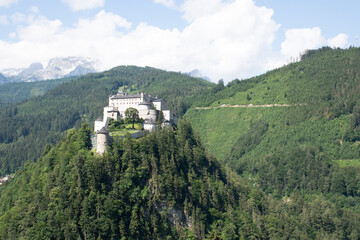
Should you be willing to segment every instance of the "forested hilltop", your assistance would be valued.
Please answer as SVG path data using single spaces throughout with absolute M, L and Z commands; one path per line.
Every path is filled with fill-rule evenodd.
M 263 178 L 265 174 L 257 174 L 261 171 L 278 170 L 283 163 L 281 172 L 274 172 L 268 176 L 283 180 L 264 181 L 278 189 L 283 189 L 284 179 L 296 177 L 298 181 L 305 176 L 309 176 L 309 172 L 299 173 L 298 164 L 291 162 L 298 158 L 301 163 L 308 162 L 313 165 L 310 155 L 317 159 L 322 159 L 319 163 L 331 166 L 345 167 L 342 171 L 349 165 L 356 167 L 360 165 L 360 100 L 359 96 L 360 88 L 360 48 L 354 48 L 345 50 L 326 48 L 308 51 L 300 61 L 251 79 L 242 81 L 235 80 L 229 83 L 226 87 L 220 84 L 213 89 L 196 96 L 196 100 L 192 108 L 185 115 L 191 121 L 210 151 L 222 161 L 229 164 L 240 172 L 247 172 Z M 309 178 L 304 178 L 303 184 L 308 185 Z M 308 160 L 303 159 L 304 155 L 309 156 Z M 285 159 L 280 162 L 274 159 Z M 311 179 L 316 182 L 319 180 Z
M 43 156 L 36 163 L 28 161 L 22 170 L 18 171 L 13 179 L 0 189 L 0 239 L 280 239 L 357 239 L 360 228 L 360 215 L 350 209 L 336 209 L 334 204 L 320 197 L 306 203 L 300 195 L 294 195 L 289 198 L 277 200 L 270 195 L 266 195 L 256 186 L 248 184 L 238 176 L 223 168 L 215 158 L 208 154 L 194 133 L 189 122 L 181 120 L 176 130 L 168 129 L 156 131 L 138 140 L 134 140 L 128 137 L 123 141 L 116 141 L 102 158 L 89 150 L 91 129 L 84 124 L 79 130 L 70 130 L 65 138 L 52 148 L 46 147 Z
M 182 99 L 198 93 L 204 89 L 215 85 L 204 80 L 190 77 L 179 73 L 169 72 L 148 67 L 144 68 L 132 66 L 121 66 L 102 73 L 89 74 L 72 81 L 59 85 L 42 96 L 32 98 L 22 103 L 15 104 L 0 108 L 0 176 L 6 173 L 12 173 L 17 169 L 27 160 L 36 160 L 41 154 L 46 143 L 54 144 L 64 136 L 65 131 L 75 126 L 79 127 L 83 121 L 92 124 L 95 119 L 102 115 L 102 108 L 107 105 L 108 96 L 117 92 L 120 87 L 129 92 L 138 92 L 142 91 L 165 99 L 170 109 L 172 109 L 180 116 L 186 111 L 187 107 Z
M 34 82 L 15 82 L 7 83 L 0 85 L 0 108 L 1 108 L 9 104 L 22 102 L 32 97 L 40 96 L 45 94 L 46 92 L 60 84 L 76 79 L 74 78 L 63 78 L 61 79 L 49 80 Z
M 0 239 L 190 239 L 360 239 L 360 48 L 351 48 L 346 50 L 325 48 L 306 52 L 300 61 L 247 80 L 235 80 L 226 85 L 221 81 L 216 85 L 176 73 L 165 72 L 151 68 L 119 67 L 103 73 L 94 74 L 60 85 L 43 96 L 30 99 L 26 102 L 0 109 L 1 138 L 0 151 L 2 172 L 11 172 L 23 163 L 26 158 L 30 160 L 4 185 L 0 187 Z M 137 140 L 126 137 L 124 141 L 115 141 L 103 158 L 90 151 L 90 127 L 81 122 L 90 122 L 99 116 L 109 94 L 116 92 L 120 87 L 130 92 L 143 91 L 166 99 L 172 109 L 185 118 L 176 129 L 162 129 Z M 32 161 L 41 156 L 37 162 Z

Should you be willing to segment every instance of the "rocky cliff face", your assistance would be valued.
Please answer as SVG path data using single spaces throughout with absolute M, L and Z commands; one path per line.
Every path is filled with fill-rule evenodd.
M 41 63 L 35 63 L 31 64 L 28 68 L 16 69 L 5 69 L 1 73 L 7 77 L 9 81 L 14 82 L 32 82 L 51 79 L 56 79 L 71 76 L 80 76 L 88 73 L 95 72 L 94 65 L 96 62 L 88 58 L 78 57 L 69 57 L 65 58 L 52 58 L 45 69 Z

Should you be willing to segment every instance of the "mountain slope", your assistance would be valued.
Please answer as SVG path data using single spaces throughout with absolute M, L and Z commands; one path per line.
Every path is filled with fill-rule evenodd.
M 57 85 L 76 79 L 68 77 L 70 78 L 65 78 L 48 81 L 28 82 L 23 82 L 9 83 L 0 85 L 0 106 L 3 107 L 9 104 L 14 103 L 22 102 L 32 97 L 43 95 L 49 90 L 56 87 Z
M 188 122 L 180 121 L 177 132 L 169 129 L 156 131 L 136 141 L 130 138 L 115 143 L 104 157 L 94 155 L 89 149 L 91 130 L 84 125 L 78 130 L 70 130 L 67 136 L 52 149 L 47 147 L 42 158 L 35 163 L 29 161 L 23 169 L 17 172 L 14 178 L 0 188 L 0 239 L 30 239 L 145 239 L 283 239 L 356 239 L 359 233 L 359 214 L 349 209 L 342 210 L 336 205 L 321 198 L 306 201 L 297 194 L 283 200 L 276 200 L 260 191 L 256 186 L 249 186 L 239 177 L 226 170 L 212 157 L 208 155 L 196 136 Z
M 203 238 L 210 227 L 204 215 L 209 214 L 206 210 L 213 206 L 213 220 L 221 219 L 220 212 L 226 212 L 228 204 L 235 205 L 241 193 L 247 194 L 248 189 L 240 183 L 228 186 L 226 174 L 216 161 L 206 156 L 200 144 L 194 137 L 188 123 L 180 124 L 178 132 L 159 131 L 143 138 L 136 142 L 130 138 L 126 138 L 124 142 L 116 142 L 106 157 L 102 158 L 95 156 L 88 150 L 90 129 L 84 126 L 78 131 L 71 130 L 65 139 L 52 149 L 36 164 L 28 163 L 24 170 L 18 172 L 13 182 L 1 189 L 0 218 L 0 237 L 5 238 L 17 238 L 21 237 L 41 239 L 47 237 L 59 239 L 70 238 L 104 239 L 125 237 L 131 239 L 155 239 L 169 237 L 177 239 L 193 235 Z M 23 223 L 20 228 L 15 228 L 16 220 L 20 218 Z M 242 213 L 245 220 L 250 217 L 247 213 Z M 9 194 L 16 189 L 19 194 Z M 38 201 L 32 201 L 37 194 Z M 242 192 L 235 191 L 242 187 Z M 26 215 L 17 214 L 24 211 Z M 17 201 L 16 206 L 10 203 Z M 255 226 L 252 231 L 258 231 Z M 37 184 L 36 191 L 33 184 Z M 225 196 L 232 196 L 228 200 Z M 233 189 L 237 185 L 238 189 Z
M 53 144 L 60 139 L 64 131 L 75 126 L 79 126 L 83 121 L 93 124 L 94 120 L 101 116 L 103 108 L 107 103 L 109 95 L 117 92 L 120 87 L 126 87 L 128 91 L 142 91 L 166 99 L 170 109 L 174 109 L 176 113 L 180 115 L 186 110 L 186 106 L 182 103 L 185 97 L 197 94 L 204 89 L 212 86 L 212 84 L 206 81 L 185 76 L 179 73 L 168 72 L 148 67 L 144 68 L 129 66 L 123 66 L 101 73 L 87 75 L 75 80 L 60 85 L 46 93 L 44 96 L 33 98 L 23 103 L 12 105 L 4 108 L 0 108 L 0 136 L 0 173 L 9 173 L 20 167 L 25 160 L 36 160 L 42 152 L 44 146 L 48 143 Z
M 6 77 L 0 73 L 0 85 L 8 82 L 8 81 Z
M 325 48 L 315 51 L 310 51 L 303 56 L 302 61 L 284 67 L 245 81 L 234 81 L 226 87 L 218 85 L 218 91 L 208 92 L 201 96 L 197 96 L 192 109 L 188 110 L 185 116 L 193 123 L 194 129 L 198 131 L 209 151 L 240 173 L 248 174 L 266 191 L 283 195 L 290 194 L 294 191 L 308 191 L 324 193 L 336 193 L 352 197 L 359 196 L 360 175 L 357 170 L 360 162 L 360 126 L 360 104 L 359 100 L 360 84 L 360 49 L 356 48 L 345 50 Z M 344 167 L 344 161 L 348 162 L 350 166 Z

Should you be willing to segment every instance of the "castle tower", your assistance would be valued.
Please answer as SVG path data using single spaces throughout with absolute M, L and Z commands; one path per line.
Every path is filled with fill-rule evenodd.
M 103 155 L 106 150 L 107 145 L 108 147 L 109 141 L 109 132 L 103 126 L 97 133 L 97 153 L 100 153 L 98 154 Z

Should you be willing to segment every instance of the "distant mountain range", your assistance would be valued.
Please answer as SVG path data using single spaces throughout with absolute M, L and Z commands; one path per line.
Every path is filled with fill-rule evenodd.
M 38 81 L 51 79 L 55 79 L 72 76 L 80 76 L 88 73 L 95 72 L 94 65 L 96 62 L 88 58 L 80 57 L 68 57 L 64 58 L 56 58 L 50 59 L 48 64 L 45 69 L 42 64 L 38 62 L 36 63 L 32 63 L 28 68 L 12 69 L 5 69 L 0 72 L 4 75 L 4 80 L 0 75 L 0 84 L 7 82 L 34 82 Z
M 149 67 L 121 66 L 104 72 L 87 75 L 57 86 L 41 96 L 0 108 L 0 177 L 22 169 L 0 187 L 0 239 L 42 238 L 117 239 L 360 239 L 360 77 L 360 48 L 338 49 L 324 47 L 317 50 L 309 50 L 301 56 L 301 60 L 252 78 L 240 81 L 236 79 L 226 84 L 216 84 L 175 72 L 167 72 Z M 175 129 L 167 128 L 151 133 L 138 140 L 115 138 L 104 158 L 90 151 L 92 130 L 85 122 L 91 123 L 100 115 L 109 95 L 123 89 L 129 93 L 141 91 L 163 98 L 179 117 L 184 116 Z M 8 85 L 37 85 L 42 82 L 38 82 Z M 13 93 L 9 98 L 17 98 Z
M 185 75 L 196 78 L 200 78 L 208 81 L 211 82 L 210 78 L 202 75 L 200 71 L 197 69 L 195 69 L 190 72 L 184 73 Z
M 8 82 L 7 78 L 2 74 L 0 72 L 0 84 L 3 84 Z

